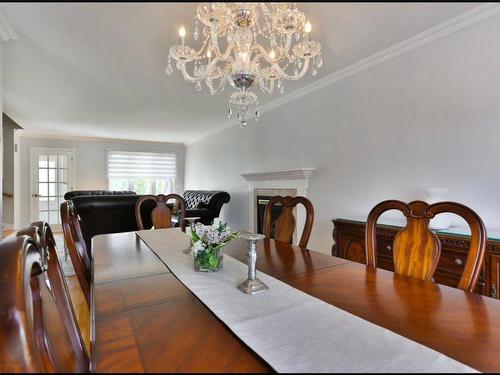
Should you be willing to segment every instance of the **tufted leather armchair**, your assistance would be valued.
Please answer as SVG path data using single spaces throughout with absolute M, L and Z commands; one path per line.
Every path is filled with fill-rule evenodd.
M 201 222 L 208 225 L 211 224 L 214 218 L 219 216 L 222 206 L 230 201 L 230 195 L 224 191 L 213 191 L 191 190 L 186 190 L 182 195 L 186 205 L 187 212 L 186 217 L 192 217 L 197 216 L 201 217 Z

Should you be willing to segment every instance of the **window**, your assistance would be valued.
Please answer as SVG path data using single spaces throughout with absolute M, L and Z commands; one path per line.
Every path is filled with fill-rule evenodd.
M 138 194 L 169 194 L 175 192 L 176 168 L 176 154 L 145 153 L 139 152 L 107 151 L 107 168 L 108 190 L 130 190 L 134 191 Z

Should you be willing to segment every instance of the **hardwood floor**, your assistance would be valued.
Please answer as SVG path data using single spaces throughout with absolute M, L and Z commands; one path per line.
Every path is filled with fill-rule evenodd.
M 14 229 L 3 229 L 2 234 L 2 239 L 7 237 L 18 230 Z
M 85 298 L 82 291 L 77 278 L 75 274 L 72 276 L 66 276 L 66 280 L 73 305 L 78 323 L 80 327 L 81 331 L 88 352 L 90 355 L 90 325 L 89 310 L 86 303 Z

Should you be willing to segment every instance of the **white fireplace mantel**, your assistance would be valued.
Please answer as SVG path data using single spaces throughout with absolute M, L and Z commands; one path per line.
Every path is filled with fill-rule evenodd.
M 265 181 L 290 181 L 303 180 L 307 184 L 310 176 L 313 172 L 315 168 L 299 168 L 301 169 L 289 170 L 277 171 L 273 172 L 251 173 L 241 174 L 248 182 Z
M 249 231 L 256 231 L 256 222 L 255 213 L 256 209 L 255 195 L 254 193 L 255 189 L 264 189 L 268 188 L 273 189 L 295 189 L 297 196 L 302 196 L 307 197 L 307 191 L 309 187 L 309 179 L 315 169 L 313 168 L 301 168 L 297 169 L 255 173 L 246 173 L 241 175 L 247 180 L 249 192 Z M 305 214 L 301 211 L 297 211 L 297 229 L 301 232 L 297 235 L 300 235 L 305 221 Z

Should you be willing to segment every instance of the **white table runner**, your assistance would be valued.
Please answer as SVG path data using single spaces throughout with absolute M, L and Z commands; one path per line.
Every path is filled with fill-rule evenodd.
M 258 276 L 270 289 L 258 295 L 246 295 L 235 288 L 247 275 L 247 265 L 225 254 L 223 269 L 216 273 L 193 272 L 193 257 L 181 253 L 189 244 L 189 237 L 177 229 L 142 230 L 136 232 L 152 251 L 156 253 L 182 283 L 190 290 L 247 345 L 278 372 L 475 372 L 477 371 L 440 353 L 302 292 L 259 271 Z

